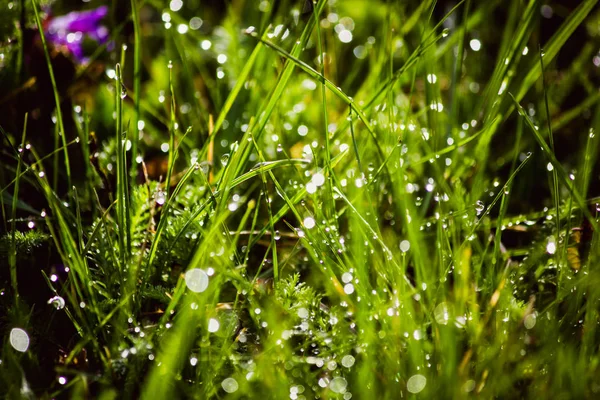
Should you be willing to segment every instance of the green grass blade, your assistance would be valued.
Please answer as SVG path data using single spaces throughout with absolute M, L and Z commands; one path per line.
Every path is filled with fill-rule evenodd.
M 562 182 L 569 190 L 578 205 L 585 216 L 594 227 L 596 229 L 598 228 L 596 220 L 592 216 L 586 205 L 586 201 L 581 195 L 567 174 L 547 143 L 545 141 L 539 130 L 531 120 L 526 112 L 518 102 L 516 98 L 511 93 L 510 95 L 513 100 L 519 114 L 526 122 L 538 144 L 540 145 L 544 154 L 557 172 L 558 176 Z
M 133 84 L 134 108 L 133 125 L 131 131 L 131 153 L 134 160 L 137 158 L 138 150 L 137 152 L 139 136 L 138 122 L 140 119 L 141 83 L 142 42 L 139 9 L 140 7 L 139 0 L 131 0 L 132 20 L 134 28 L 134 39 Z M 133 162 L 131 174 L 132 181 L 133 183 L 137 173 L 136 163 Z
M 15 184 L 13 195 L 11 213 L 12 217 L 11 228 L 12 235 L 11 244 L 11 248 L 9 260 L 11 283 L 14 292 L 15 300 L 15 304 L 19 305 L 19 296 L 17 276 L 17 251 L 16 234 L 17 204 L 19 197 L 19 187 L 20 181 L 17 177 Z M 18 150 L 18 161 L 16 175 L 19 176 L 21 171 L 23 153 L 25 150 L 25 141 L 27 130 L 28 114 L 25 114 L 24 126 L 20 146 Z
M 61 107 L 61 101 L 60 96 L 56 82 L 55 76 L 46 39 L 43 25 L 39 15 L 38 4 L 38 0 L 33 0 L 32 4 L 34 12 L 36 24 L 39 32 L 46 61 L 53 90 L 54 98 L 56 106 L 56 113 L 58 132 L 64 151 L 65 171 L 67 179 L 67 186 L 70 191 L 71 185 L 71 177 L 69 156 L 67 151 L 66 134 L 63 121 L 63 117 Z

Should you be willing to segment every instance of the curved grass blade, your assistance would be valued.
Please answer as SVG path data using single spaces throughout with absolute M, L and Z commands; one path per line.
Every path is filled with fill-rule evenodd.
M 544 154 L 548 159 L 564 185 L 568 188 L 575 200 L 575 201 L 596 231 L 598 228 L 598 224 L 595 218 L 594 219 L 586 206 L 586 202 L 577 189 L 550 148 L 537 128 L 529 117 L 526 111 L 522 107 L 512 93 L 509 93 L 520 116 L 525 119 L 527 125 L 538 143 L 541 147 Z

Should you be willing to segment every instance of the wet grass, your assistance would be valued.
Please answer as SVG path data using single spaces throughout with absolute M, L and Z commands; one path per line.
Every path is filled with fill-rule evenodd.
M 73 76 L 63 77 L 55 47 L 46 39 L 36 44 L 47 76 L 20 62 L 19 53 L 35 54 L 22 38 L 7 45 L 0 62 L 0 81 L 9 94 L 0 98 L 2 145 L 0 172 L 2 219 L 0 242 L 0 327 L 4 344 L 0 359 L 0 394 L 13 398 L 385 398 L 593 398 L 600 390 L 598 228 L 599 199 L 597 73 L 598 2 L 585 0 L 576 6 L 529 1 L 395 2 L 380 1 L 256 2 L 234 1 L 205 8 L 183 2 L 133 1 L 113 6 L 109 15 L 126 15 L 125 22 L 108 21 L 113 43 L 96 51 L 87 67 L 79 66 Z M 33 26 L 45 26 L 36 1 L 25 10 Z M 43 80 L 49 80 L 47 98 L 38 94 Z M 19 108 L 18 95 L 34 93 Z

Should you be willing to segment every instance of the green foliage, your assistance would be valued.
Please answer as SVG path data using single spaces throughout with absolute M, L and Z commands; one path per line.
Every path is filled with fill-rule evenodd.
M 15 234 L 14 239 L 16 243 L 16 247 L 17 257 L 24 257 L 33 255 L 38 248 L 47 243 L 50 237 L 46 234 L 37 230 L 31 230 L 23 232 L 17 231 Z M 8 233 L 0 237 L 0 259 L 7 260 L 13 238 L 12 239 L 12 234 Z
M 17 66 L 32 52 L 15 41 L 1 51 L 0 76 L 8 94 L 10 117 L 1 116 L 0 330 L 4 345 L 0 361 L 0 395 L 48 398 L 345 398 L 593 398 L 599 391 L 600 302 L 597 131 L 600 127 L 597 0 L 562 6 L 531 1 L 444 2 L 334 1 L 299 1 L 159 2 L 112 2 L 107 20 L 112 41 L 83 66 L 49 41 L 35 41 L 39 58 L 56 73 L 56 81 Z M 0 35 L 16 35 L 19 2 L 1 2 Z M 29 7 L 25 19 L 44 28 L 43 13 L 36 22 Z M 55 15 L 70 11 L 68 3 L 54 5 Z M 24 352 L 20 337 L 22 328 L 30 341 Z M 66 65 L 75 69 L 74 76 L 63 77 Z

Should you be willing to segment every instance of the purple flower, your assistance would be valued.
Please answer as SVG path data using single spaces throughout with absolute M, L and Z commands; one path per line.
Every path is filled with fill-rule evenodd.
M 87 36 L 100 44 L 104 44 L 108 39 L 109 34 L 107 28 L 101 24 L 100 20 L 108 14 L 108 6 L 102 6 L 95 9 L 78 12 L 71 12 L 62 16 L 51 18 L 46 22 L 46 32 L 48 40 L 58 47 L 64 47 L 70 51 L 79 63 L 85 63 L 88 59 L 84 56 L 83 49 L 83 45 L 84 37 Z

